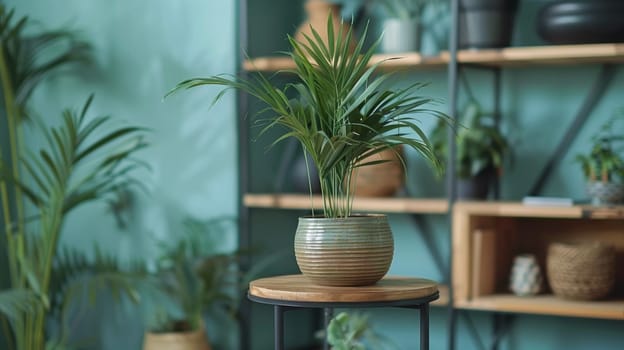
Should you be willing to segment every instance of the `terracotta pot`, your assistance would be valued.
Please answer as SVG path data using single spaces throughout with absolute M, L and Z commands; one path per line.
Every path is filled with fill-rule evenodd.
M 397 191 L 404 186 L 405 176 L 404 168 L 399 158 L 402 153 L 402 147 L 396 151 L 388 149 L 369 157 L 362 161 L 362 163 L 383 160 L 389 160 L 388 162 L 356 168 L 352 184 L 354 188 L 353 193 L 358 196 L 382 197 L 395 195 Z
M 297 30 L 295 36 L 296 41 L 307 44 L 307 40 L 305 38 L 304 34 L 313 39 L 314 37 L 312 33 L 311 26 L 318 33 L 326 44 L 328 37 L 327 24 L 328 17 L 331 13 L 333 20 L 333 28 L 336 38 L 342 26 L 343 38 L 344 38 L 351 26 L 346 21 L 343 23 L 341 16 L 341 5 L 332 3 L 322 0 L 308 0 L 305 5 L 305 9 L 307 14 L 307 20 L 302 23 Z M 355 48 L 355 42 L 352 40 L 352 47 Z
M 144 337 L 143 350 L 212 350 L 208 338 L 203 327 L 194 331 L 182 332 L 160 333 L 155 333 L 147 332 Z
M 344 218 L 301 217 L 296 232 L 294 246 L 297 263 L 302 273 L 314 283 L 326 286 L 360 286 L 373 284 L 379 280 L 387 273 L 393 258 L 394 243 L 391 230 L 386 215 L 363 215 Z

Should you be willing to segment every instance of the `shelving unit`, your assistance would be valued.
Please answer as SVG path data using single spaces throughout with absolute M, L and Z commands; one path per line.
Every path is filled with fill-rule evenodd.
M 624 238 L 619 238 L 614 227 L 624 227 L 624 207 L 602 208 L 587 206 L 555 207 L 531 207 L 515 202 L 455 202 L 454 186 L 448 186 L 448 198 L 356 198 L 353 205 L 356 211 L 414 214 L 420 218 L 422 214 L 444 215 L 451 213 L 448 219 L 452 225 L 450 262 L 452 269 L 449 286 L 440 286 L 440 299 L 434 305 L 449 307 L 449 349 L 455 349 L 455 325 L 458 312 L 462 310 L 491 311 L 494 315 L 519 313 L 620 320 L 624 319 L 624 294 L 605 301 L 587 302 L 562 300 L 549 293 L 531 298 L 521 298 L 507 292 L 505 284 L 515 247 L 529 250 L 538 254 L 543 262 L 546 245 L 553 240 L 571 237 L 586 239 L 587 235 L 581 230 L 596 226 L 600 233 L 592 237 L 615 242 L 620 250 L 624 250 Z M 501 72 L 507 68 L 555 65 L 577 65 L 596 64 L 604 66 L 596 83 L 589 87 L 590 92 L 558 148 L 563 150 L 581 127 L 596 101 L 607 86 L 609 77 L 614 73 L 607 68 L 624 62 L 624 44 L 551 45 L 481 50 L 457 50 L 457 26 L 458 0 L 451 0 L 453 17 L 451 28 L 451 44 L 449 50 L 432 57 L 413 52 L 389 55 L 375 54 L 370 64 L 384 61 L 380 66 L 386 70 L 426 70 L 447 69 L 449 85 L 449 114 L 457 115 L 458 71 L 464 67 L 484 67 L 495 74 L 495 109 L 498 110 Z M 246 225 L 250 210 L 276 209 L 281 210 L 302 210 L 319 209 L 323 206 L 320 196 L 283 193 L 250 193 L 248 183 L 248 151 L 243 150 L 241 158 L 241 223 Z M 492 289 L 488 291 L 477 286 L 474 274 L 472 238 L 477 227 L 488 230 L 501 238 L 500 232 L 510 232 L 515 240 L 511 243 L 499 240 L 502 248 L 496 263 L 499 267 L 487 280 Z M 294 63 L 288 56 L 241 59 L 240 68 L 242 75 L 257 72 L 274 73 L 295 68 Z M 547 165 L 537 183 L 528 194 L 538 195 L 545 176 L 554 163 Z M 248 140 L 247 124 L 241 122 L 239 137 L 243 140 Z M 241 229 L 241 242 L 250 242 L 248 228 Z M 530 237 L 542 237 L 532 242 L 518 234 L 523 230 L 531 233 Z M 246 96 L 240 96 L 241 110 L 245 112 Z M 502 335 L 495 332 L 493 350 Z M 245 15 L 245 0 L 241 0 L 242 19 Z M 545 232 L 564 227 L 570 231 Z M 246 34 L 243 34 L 242 46 L 246 47 Z M 618 276 L 620 283 L 624 284 L 624 276 Z M 556 150 L 551 160 L 561 154 Z M 451 175 L 446 183 L 450 184 L 454 180 Z M 243 24 L 241 30 L 246 33 L 246 28 Z
M 509 292 L 507 286 L 513 258 L 516 254 L 525 253 L 536 254 L 541 267 L 545 267 L 546 253 L 549 244 L 555 242 L 596 240 L 613 244 L 619 255 L 624 255 L 624 206 L 608 207 L 577 206 L 559 207 L 530 206 L 511 202 L 457 202 L 453 211 L 453 249 L 454 255 L 452 289 L 455 308 L 487 311 L 624 320 L 624 295 L 620 289 L 624 283 L 621 271 L 617 277 L 616 293 L 609 299 L 597 301 L 575 301 L 558 298 L 548 291 L 535 297 L 515 296 Z

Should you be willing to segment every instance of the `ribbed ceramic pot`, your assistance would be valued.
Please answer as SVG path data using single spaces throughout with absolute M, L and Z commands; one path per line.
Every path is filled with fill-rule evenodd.
M 302 273 L 316 284 L 327 286 L 361 286 L 374 284 L 386 274 L 392 261 L 394 248 L 394 243 L 387 217 L 383 215 L 362 215 L 345 218 L 301 217 L 296 231 L 294 247 L 297 263 Z

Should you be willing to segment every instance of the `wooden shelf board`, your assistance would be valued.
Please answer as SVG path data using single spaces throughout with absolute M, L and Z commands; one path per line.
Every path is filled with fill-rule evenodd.
M 487 64 L 496 66 L 517 65 L 550 64 L 568 64 L 593 63 L 624 62 L 624 44 L 584 44 L 582 45 L 563 45 L 520 47 L 511 47 L 498 50 L 491 50 L 475 51 L 463 50 L 458 53 L 458 60 L 463 63 Z
M 446 214 L 448 210 L 448 201 L 444 199 L 392 198 L 362 197 L 355 197 L 353 205 L 353 211 L 399 213 L 415 213 L 438 214 Z M 312 203 L 310 200 L 310 196 L 305 194 L 246 194 L 243 198 L 244 205 L 248 207 L 267 208 L 298 209 L 303 209 L 308 210 L 314 207 L 314 209 L 322 209 L 322 200 L 319 194 L 312 197 Z
M 607 43 L 609 44 L 555 45 L 523 47 L 510 47 L 501 49 L 463 50 L 458 51 L 458 62 L 466 64 L 474 64 L 492 66 L 519 66 L 553 64 L 611 63 L 624 63 L 624 44 Z M 398 69 L 442 67 L 450 62 L 450 55 L 448 51 L 444 51 L 438 56 L 423 56 L 416 52 L 412 52 L 393 54 L 377 54 L 372 57 L 371 64 L 384 60 L 389 60 L 382 64 L 382 68 L 393 69 Z M 282 56 L 278 57 L 261 57 L 245 60 L 242 68 L 249 71 L 276 71 L 296 68 L 293 61 L 289 57 Z
M 616 319 L 620 320 L 624 319 L 624 299 L 597 301 L 574 301 L 562 299 L 552 295 L 540 295 L 532 297 L 521 297 L 510 294 L 494 294 L 496 295 L 481 296 L 469 301 L 457 301 L 455 306 L 462 309 L 535 314 L 591 318 L 610 319 Z
M 381 68 L 389 69 L 393 69 L 427 67 L 442 67 L 446 65 L 448 61 L 441 56 L 423 56 L 416 52 L 405 52 L 407 53 L 387 54 L 377 54 L 373 55 L 369 63 L 370 66 L 379 62 L 386 61 L 381 64 Z M 253 71 L 270 72 L 294 69 L 295 67 L 294 61 L 290 57 L 284 56 L 276 56 L 274 57 L 261 57 L 249 59 L 243 61 L 243 69 L 247 71 Z
M 583 205 L 565 206 L 548 206 L 526 205 L 518 202 L 462 201 L 457 201 L 454 209 L 471 215 L 492 216 L 517 217 L 556 218 L 581 218 L 604 219 L 624 219 L 624 206 L 600 207 Z

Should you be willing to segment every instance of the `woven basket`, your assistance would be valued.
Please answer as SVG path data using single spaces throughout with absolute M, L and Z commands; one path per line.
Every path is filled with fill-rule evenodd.
M 564 298 L 582 300 L 592 300 L 604 298 L 610 294 L 614 286 L 615 280 L 615 250 L 613 246 L 600 243 L 592 243 L 572 244 L 554 243 L 549 246 L 547 261 L 547 274 L 549 283 L 555 295 Z

